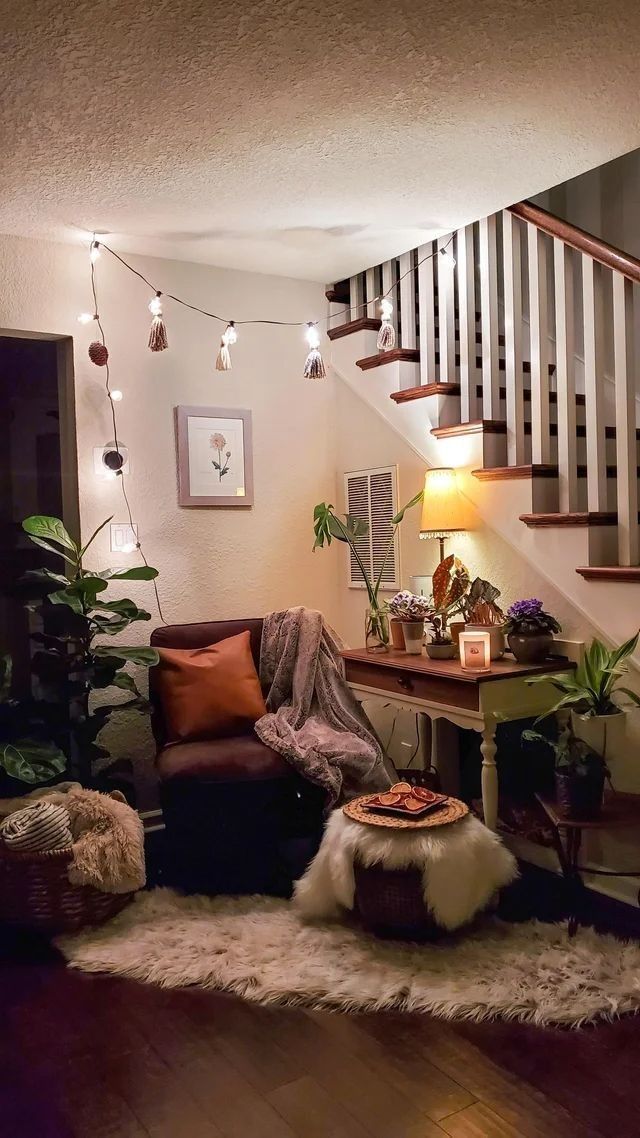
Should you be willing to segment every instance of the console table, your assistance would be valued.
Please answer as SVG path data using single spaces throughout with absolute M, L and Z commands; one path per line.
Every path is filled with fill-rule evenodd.
M 498 801 L 498 782 L 495 735 L 497 723 L 539 715 L 554 703 L 554 690 L 547 684 L 526 685 L 529 677 L 571 670 L 576 664 L 564 656 L 540 665 L 524 665 L 505 659 L 492 662 L 491 672 L 475 673 L 463 670 L 458 660 L 432 660 L 425 655 L 415 656 L 393 650 L 377 654 L 362 649 L 343 651 L 346 680 L 359 702 L 378 698 L 398 708 L 425 714 L 433 722 L 443 718 L 460 727 L 475 730 L 482 735 L 482 798 L 485 824 L 492 830 L 496 830 Z

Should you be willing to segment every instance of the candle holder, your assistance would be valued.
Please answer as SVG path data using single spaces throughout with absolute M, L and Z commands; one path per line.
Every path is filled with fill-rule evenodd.
M 459 637 L 460 659 L 462 670 L 473 672 L 489 672 L 491 668 L 491 638 L 490 633 L 477 631 L 460 633 Z

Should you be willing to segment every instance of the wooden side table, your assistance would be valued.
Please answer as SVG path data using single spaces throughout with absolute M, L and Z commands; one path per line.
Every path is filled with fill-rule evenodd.
M 640 869 L 631 871 L 599 870 L 581 866 L 579 860 L 583 831 L 634 828 L 640 827 L 640 795 L 608 792 L 605 796 L 602 812 L 598 818 L 591 820 L 568 819 L 558 811 L 556 802 L 539 793 L 536 797 L 551 824 L 555 848 L 563 876 L 568 885 L 569 901 L 568 933 L 571 938 L 575 935 L 579 926 L 579 900 L 583 889 L 582 872 L 600 876 L 640 877 Z M 640 905 L 640 891 L 637 899 Z

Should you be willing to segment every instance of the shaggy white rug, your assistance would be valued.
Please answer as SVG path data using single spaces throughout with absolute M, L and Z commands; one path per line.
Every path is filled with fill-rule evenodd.
M 640 1009 L 640 947 L 583 929 L 569 942 L 565 927 L 535 922 L 513 925 L 489 919 L 472 931 L 447 937 L 435 944 L 415 945 L 378 940 L 347 924 L 305 924 L 288 902 L 269 898 L 184 897 L 166 888 L 139 894 L 135 902 L 104 927 L 56 941 L 71 966 L 87 972 L 110 973 L 166 987 L 194 986 L 231 992 L 260 1003 L 278 1002 L 345 1011 L 400 1010 L 427 1012 L 442 1018 L 479 1020 L 500 1017 L 545 1024 L 576 1026 L 601 1018 L 610 1018 Z

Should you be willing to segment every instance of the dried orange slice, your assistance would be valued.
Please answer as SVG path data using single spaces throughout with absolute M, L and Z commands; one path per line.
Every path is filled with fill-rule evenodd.
M 438 796 L 432 791 L 424 787 L 417 786 L 413 788 L 413 796 L 420 798 L 424 802 L 430 803 L 436 800 Z
M 425 804 L 420 799 L 409 796 L 404 801 L 403 805 L 406 810 L 413 812 L 423 809 Z
M 389 792 L 377 795 L 377 803 L 382 806 L 392 806 L 401 802 L 401 796 L 399 793 Z
M 405 782 L 398 782 L 391 787 L 390 790 L 391 793 L 402 794 L 410 793 L 413 789 L 409 783 Z

